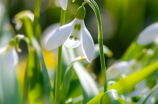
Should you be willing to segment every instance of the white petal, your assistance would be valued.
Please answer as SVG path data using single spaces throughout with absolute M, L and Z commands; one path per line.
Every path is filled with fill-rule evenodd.
M 85 26 L 84 21 L 82 22 L 81 37 L 81 43 L 83 51 L 84 54 L 88 62 L 91 62 L 93 60 L 94 56 L 94 43 L 90 33 L 89 32 Z
M 46 49 L 46 43 L 48 39 L 55 30 L 60 27 L 60 23 L 56 23 L 56 24 L 51 25 L 44 30 L 41 38 L 41 43 L 42 47 Z
M 59 0 L 60 5 L 64 11 L 65 10 L 67 9 L 68 0 Z
M 74 26 L 72 31 L 71 34 L 73 37 L 79 38 L 77 40 L 74 40 L 74 38 L 71 39 L 69 38 L 66 40 L 66 42 L 64 43 L 66 47 L 68 47 L 68 48 L 75 48 L 75 47 L 78 47 L 80 45 L 80 36 L 81 36 L 81 30 L 76 30 L 76 29 L 74 29 Z M 75 24 L 74 25 L 76 25 L 76 24 L 81 24 L 81 26 L 82 26 L 82 22 L 83 20 L 75 19 Z M 82 27 L 81 28 L 82 28 Z
M 79 40 L 75 41 L 74 39 L 67 39 L 65 43 L 64 43 L 66 47 L 70 48 L 74 48 L 80 45 L 81 42 Z
M 137 44 L 145 45 L 150 43 L 153 42 L 158 35 L 158 23 L 154 23 L 156 24 L 153 24 L 145 29 L 146 30 L 142 31 L 138 38 L 137 42 L 139 43 Z
M 15 49 L 16 48 L 10 48 L 8 52 L 7 51 L 4 57 L 4 59 L 5 63 L 11 67 L 15 67 L 18 63 L 18 55 Z
M 51 34 L 46 42 L 46 48 L 47 50 L 51 50 L 56 48 L 63 44 L 69 37 L 71 34 L 71 32 L 74 26 L 74 24 L 76 20 L 75 20 L 70 23 L 62 26 L 56 29 L 52 34 L 52 36 Z
M 0 48 L 0 55 L 2 55 L 6 49 L 6 47 L 2 48 Z
M 116 63 L 109 67 L 107 71 L 106 70 L 107 74 L 107 80 L 114 79 L 115 79 L 119 78 L 124 71 L 129 69 L 130 67 L 129 63 L 124 61 L 122 62 L 120 62 Z
M 16 31 L 17 30 L 20 30 L 22 28 L 23 24 L 22 22 L 17 22 L 15 26 Z

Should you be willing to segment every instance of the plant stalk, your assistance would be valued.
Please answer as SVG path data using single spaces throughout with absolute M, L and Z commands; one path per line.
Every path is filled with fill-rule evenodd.
M 96 17 L 97 17 L 98 29 L 98 39 L 99 45 L 100 55 L 101 69 L 102 77 L 104 85 L 104 92 L 108 91 L 107 90 L 107 86 L 106 73 L 106 69 L 104 56 L 103 45 L 103 36 L 102 25 L 100 12 L 99 7 L 95 1 L 93 0 L 85 0 L 92 8 L 95 13 Z
M 34 15 L 33 29 L 34 35 L 37 39 L 39 41 L 40 36 L 39 38 L 37 32 L 39 18 L 40 14 L 40 8 L 41 0 L 36 0 L 35 4 Z
M 58 66 L 56 72 L 56 77 L 55 92 L 55 104 L 60 104 L 60 92 L 61 78 L 62 63 L 62 46 L 63 45 L 59 46 L 58 51 Z M 60 25 L 61 26 L 65 24 L 65 20 L 66 12 L 65 10 L 61 10 L 61 14 Z

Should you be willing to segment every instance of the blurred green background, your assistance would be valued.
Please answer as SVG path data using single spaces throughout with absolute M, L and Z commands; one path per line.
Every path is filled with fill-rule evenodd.
M 157 22 L 158 18 L 158 0 L 96 0 L 100 8 L 102 19 L 103 30 L 104 38 L 104 45 L 106 45 L 113 53 L 113 57 L 110 58 L 106 57 L 106 65 L 109 66 L 115 61 L 121 58 L 125 51 L 127 49 L 134 39 L 136 39 L 140 32 L 146 27 L 153 23 Z M 56 23 L 59 23 L 60 19 L 60 13 L 61 9 L 59 4 L 59 0 L 41 0 L 41 10 L 39 22 L 40 25 L 43 32 L 48 26 L 49 26 Z M 34 11 L 34 6 L 35 0 L 12 0 L 11 5 L 9 12 L 9 19 L 16 33 L 25 33 L 21 30 L 17 31 L 15 29 L 15 24 L 13 23 L 13 19 L 16 14 L 24 10 L 29 10 Z M 95 43 L 98 43 L 98 39 L 97 41 L 98 36 L 97 23 L 95 15 L 93 11 L 89 6 L 90 5 L 86 5 L 86 14 L 85 23 L 93 38 Z M 74 3 L 70 0 L 69 1 L 68 8 L 66 12 L 66 23 L 68 23 L 74 19 L 77 8 L 82 4 L 83 0 L 76 0 Z M 100 59 L 98 56 L 98 58 L 94 60 L 91 67 L 93 68 L 95 74 L 99 75 L 100 73 Z M 23 43 L 21 43 L 22 53 L 18 53 L 21 55 L 26 54 L 26 45 L 23 41 Z M 21 63 L 20 69 L 21 68 L 26 68 L 24 67 L 26 63 Z M 24 72 L 23 71 L 23 75 L 19 71 L 18 75 L 24 76 Z M 46 52 L 45 51 L 44 56 L 49 54 L 51 54 Z M 2 1 L 5 5 L 6 0 L 2 0 Z M 55 59 L 54 63 L 56 64 Z M 19 80 L 23 80 L 21 79 L 19 78 Z M 49 59 L 52 60 L 54 59 Z
M 144 28 L 155 22 L 157 22 L 158 18 L 158 0 L 96 0 L 100 8 L 102 19 L 103 30 L 104 38 L 104 45 L 106 45 L 113 53 L 113 57 L 109 59 L 109 58 L 106 57 L 106 61 L 108 67 L 109 66 L 116 60 L 120 59 L 123 54 L 128 47 L 131 43 L 139 34 Z M 41 0 L 41 9 L 40 18 L 39 22 L 42 29 L 43 32 L 47 27 L 60 21 L 60 10 L 59 1 L 57 0 Z M 12 0 L 11 6 L 9 11 L 9 15 L 10 21 L 15 28 L 15 24 L 13 24 L 13 17 L 19 12 L 25 10 L 29 10 L 34 11 L 34 6 L 35 0 Z M 93 11 L 89 6 L 90 5 L 86 5 L 86 14 L 85 23 L 93 38 L 95 43 L 97 43 L 97 31 L 97 23 L 95 15 Z M 74 19 L 77 8 L 82 4 L 83 0 L 76 0 L 74 3 L 70 0 L 69 1 L 66 18 L 66 23 L 68 23 L 72 20 Z M 99 74 L 100 72 L 100 60 L 98 57 L 94 62 L 93 66 L 94 72 Z M 23 49 L 25 53 L 25 47 L 24 49 L 22 44 L 22 51 Z M 20 31 L 17 32 L 20 33 Z

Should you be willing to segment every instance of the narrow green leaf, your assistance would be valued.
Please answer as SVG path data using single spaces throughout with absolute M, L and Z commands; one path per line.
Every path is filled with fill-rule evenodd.
M 73 65 L 74 63 L 78 61 L 85 60 L 87 58 L 83 57 L 79 56 L 80 57 L 75 58 L 69 65 L 66 70 L 64 78 L 65 80 L 66 76 L 70 70 L 70 69 Z
M 136 42 L 133 42 L 129 47 L 122 57 L 122 61 L 129 61 L 137 56 L 138 54 L 145 46 L 140 45 Z
M 66 101 L 63 102 L 65 102 L 69 99 L 74 99 L 79 96 L 82 95 L 83 95 L 81 86 L 79 79 L 75 79 L 77 80 L 72 80 L 70 84 L 70 87 L 68 93 L 66 97 Z M 82 102 L 83 100 L 83 96 L 82 97 Z
M 79 62 L 75 62 L 73 66 L 74 69 L 78 77 L 82 88 L 83 96 L 83 104 L 87 103 L 89 100 L 96 96 L 99 92 L 99 91 L 93 79 L 86 70 L 83 65 Z M 73 49 L 69 49 L 68 52 L 70 56 L 70 59 L 73 60 L 75 59 L 75 54 Z
M 62 84 L 61 85 L 61 92 L 62 94 L 66 94 L 68 90 L 70 81 L 72 76 L 71 72 L 72 74 L 72 67 L 74 63 L 81 60 L 85 60 L 85 57 L 78 57 L 72 61 L 67 68 L 65 72 L 65 73 Z
M 74 68 L 79 78 L 83 92 L 83 99 L 84 97 L 83 103 L 85 104 L 86 103 L 94 97 L 99 93 L 98 89 L 95 83 L 92 78 L 86 70 L 81 63 L 77 62 L 74 64 Z
M 121 94 L 127 91 L 129 91 L 138 83 L 149 75 L 153 72 L 158 68 L 158 61 L 156 61 L 156 62 L 138 71 L 120 80 L 111 86 L 107 88 L 109 89 L 107 90 L 114 89 L 115 89 Z M 125 86 L 122 86 L 123 85 Z
M 50 98 L 50 96 L 51 86 L 50 81 L 47 70 L 44 60 L 43 56 L 42 51 L 38 42 L 35 38 L 33 34 L 33 31 L 31 27 L 32 27 L 31 22 L 29 18 L 25 17 L 24 20 L 24 22 L 26 33 L 30 40 L 32 44 L 36 51 L 38 59 L 39 59 L 41 64 L 43 77 L 45 88 L 45 100 L 47 104 Z
M 158 61 L 156 61 L 156 62 L 136 72 L 132 74 L 131 74 L 128 76 L 118 81 L 109 87 L 108 86 L 108 90 L 113 89 L 117 90 L 119 93 L 120 94 L 125 93 L 123 92 L 129 91 L 138 83 L 152 73 L 156 70 L 158 69 Z M 90 101 L 89 100 L 88 104 L 96 103 L 97 104 L 99 101 L 100 103 L 100 100 L 103 94 L 104 94 L 103 91 L 102 92 Z
M 24 86 L 23 99 L 23 104 L 28 104 L 29 103 L 28 99 L 28 95 L 29 83 L 30 80 L 29 75 L 33 73 L 31 71 L 33 68 L 33 58 L 32 60 L 33 56 L 33 51 L 30 51 L 28 56 L 26 68 L 25 72 L 24 81 Z
M 87 104 L 93 104 L 94 103 L 95 104 L 99 104 L 102 96 L 104 95 L 104 91 L 103 91 L 100 93 L 88 102 Z
M 45 96 L 48 101 L 49 101 L 50 94 L 51 88 L 50 80 L 48 74 L 46 66 L 44 60 L 42 52 L 40 47 L 37 41 L 33 36 L 31 39 L 31 41 L 36 50 L 38 58 L 39 58 L 41 63 L 43 76 L 44 79 L 42 80 L 44 80 L 45 90 L 46 95 Z
M 106 91 L 102 97 L 100 103 L 101 104 L 124 104 L 124 101 L 121 97 L 121 96 L 116 90 L 112 89 L 107 91 Z

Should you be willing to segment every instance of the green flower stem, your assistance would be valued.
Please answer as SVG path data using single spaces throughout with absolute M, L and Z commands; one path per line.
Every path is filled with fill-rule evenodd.
M 3 14 L 2 15 L 2 19 L 0 21 L 0 39 L 1 39 L 3 31 L 3 26 L 4 28 L 3 24 L 4 26 L 4 22 L 8 13 L 11 2 L 11 0 L 7 0 L 5 5 L 5 9 Z
M 55 92 L 55 104 L 60 104 L 60 90 L 61 80 L 61 76 L 62 62 L 62 44 L 58 49 L 58 66 L 56 72 L 56 77 Z M 61 15 L 60 26 L 61 26 L 65 24 L 65 20 L 66 12 L 65 10 L 61 10 Z
M 102 25 L 100 12 L 99 8 L 97 4 L 94 0 L 85 0 L 92 8 L 94 11 L 97 18 L 98 26 L 98 40 L 99 44 L 100 54 L 101 67 L 102 77 L 104 85 L 104 92 L 108 91 L 107 90 L 107 86 L 106 75 L 106 69 L 104 56 L 103 47 L 103 38 Z
M 41 0 L 36 0 L 34 12 L 34 19 L 33 26 L 33 30 L 35 37 L 39 40 L 38 38 L 40 38 L 36 36 L 39 36 L 37 34 L 37 30 L 38 24 L 40 13 L 40 8 Z

